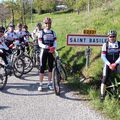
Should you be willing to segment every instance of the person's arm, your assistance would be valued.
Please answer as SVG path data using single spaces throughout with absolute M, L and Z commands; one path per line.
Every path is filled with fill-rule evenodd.
M 54 40 L 53 47 L 56 48 L 57 46 L 57 39 L 55 31 L 53 34 L 54 34 Z
M 110 66 L 110 62 L 107 60 L 106 55 L 107 51 L 106 53 L 106 43 L 104 43 L 102 47 L 102 50 L 101 57 L 104 63 L 108 65 L 109 66 Z
M 43 34 L 41 30 L 38 36 L 38 43 L 39 47 L 45 49 L 49 49 L 49 46 L 48 45 L 44 45 L 42 42 L 42 34 Z

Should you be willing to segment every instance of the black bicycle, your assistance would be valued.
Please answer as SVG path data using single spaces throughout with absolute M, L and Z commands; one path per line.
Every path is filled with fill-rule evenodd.
M 17 46 L 16 47 L 13 51 L 13 54 L 14 58 L 13 56 L 14 60 L 16 58 L 22 59 L 24 63 L 24 74 L 26 74 L 30 72 L 33 68 L 33 62 L 31 58 L 32 57 L 29 57 L 25 50 L 26 50 L 25 47 L 25 45 L 23 44 L 21 44 Z
M 6 66 L 4 62 L 1 62 L 0 65 L 0 90 L 4 90 L 3 89 L 6 85 L 7 84 L 8 76 L 9 74 L 11 76 L 13 73 L 15 76 L 16 77 L 21 78 L 24 72 L 24 61 L 20 58 L 16 58 L 13 62 L 12 60 L 12 56 L 10 55 L 6 57 L 9 57 L 7 59 L 9 60 L 9 64 L 7 65 Z
M 8 76 L 6 68 L 3 64 L 0 63 L 0 90 L 4 90 L 3 89 L 6 85 L 7 84 Z
M 54 58 L 55 58 L 53 71 L 52 75 L 53 73 L 53 82 L 54 90 L 56 95 L 60 95 L 60 91 L 62 91 L 60 89 L 62 88 L 60 88 L 62 81 L 67 80 L 67 74 L 62 62 L 58 54 L 58 50 L 59 52 L 62 48 L 66 47 L 65 46 L 55 51 L 55 53 Z

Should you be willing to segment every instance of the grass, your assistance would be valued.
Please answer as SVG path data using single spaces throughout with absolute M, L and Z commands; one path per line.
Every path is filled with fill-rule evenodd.
M 120 13 L 119 15 L 120 8 L 120 4 L 119 0 L 114 0 L 114 1 L 108 4 L 104 4 L 104 5 L 94 9 L 88 14 L 89 13 L 85 11 L 81 12 L 78 16 L 78 14 L 74 12 L 68 13 L 63 13 L 59 14 L 55 13 L 51 13 L 39 15 L 34 15 L 33 18 L 33 23 L 29 25 L 30 31 L 32 31 L 37 22 L 42 22 L 45 17 L 51 17 L 53 22 L 52 27 L 52 29 L 56 32 L 58 40 L 57 39 L 58 44 L 58 48 L 63 46 L 65 45 L 66 46 L 61 52 L 60 50 L 60 55 L 63 60 L 64 61 L 72 66 L 75 66 L 76 72 L 74 72 L 74 75 L 69 76 L 69 85 L 80 93 L 82 94 L 89 95 L 92 100 L 94 107 L 100 110 L 104 113 L 108 115 L 114 120 L 119 120 L 120 118 L 120 107 L 119 102 L 114 99 L 109 99 L 108 97 L 102 105 L 99 101 L 99 86 L 94 86 L 100 81 L 100 77 L 102 72 L 102 67 L 103 63 L 100 57 L 101 55 L 101 46 L 99 47 L 91 47 L 92 49 L 92 53 L 90 57 L 90 64 L 89 68 L 86 69 L 85 52 L 86 47 L 78 46 L 80 47 L 75 47 L 67 46 L 66 44 L 66 38 L 67 34 L 73 33 L 83 34 L 83 30 L 86 29 L 95 29 L 97 32 L 97 34 L 101 34 L 103 35 L 107 33 L 110 29 L 114 29 L 117 30 L 118 34 L 118 41 L 120 38 Z M 90 84 L 84 84 L 80 82 L 81 76 L 81 74 L 88 78 L 90 77 L 93 78 Z

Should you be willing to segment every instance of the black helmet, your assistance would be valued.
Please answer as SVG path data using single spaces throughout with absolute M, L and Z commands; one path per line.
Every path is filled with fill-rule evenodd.
M 25 24 L 24 23 L 23 28 L 27 28 L 29 27 Z
M 40 26 L 41 28 L 42 24 L 41 23 L 37 23 L 36 26 L 39 27 Z
M 114 30 L 110 30 L 108 33 L 108 35 L 117 36 L 117 32 Z
M 22 23 L 18 23 L 17 26 L 18 27 L 22 27 Z

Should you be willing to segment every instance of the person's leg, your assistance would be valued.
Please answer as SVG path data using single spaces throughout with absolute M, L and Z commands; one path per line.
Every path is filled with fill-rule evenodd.
M 49 89 L 53 89 L 52 84 L 52 72 L 54 59 L 53 55 L 50 53 L 49 52 L 48 59 L 48 65 L 49 69 L 48 72 L 49 70 L 48 77 L 48 85 Z
M 106 84 L 108 80 L 110 72 L 109 66 L 105 65 L 103 69 L 103 77 L 101 81 L 101 86 L 100 90 L 101 96 L 101 100 L 104 100 L 105 96 Z
M 46 66 L 47 58 L 46 54 L 43 49 L 40 55 L 40 75 L 39 73 L 40 86 L 39 85 L 38 90 L 41 91 L 42 90 L 42 86 L 44 77 L 44 71 Z

